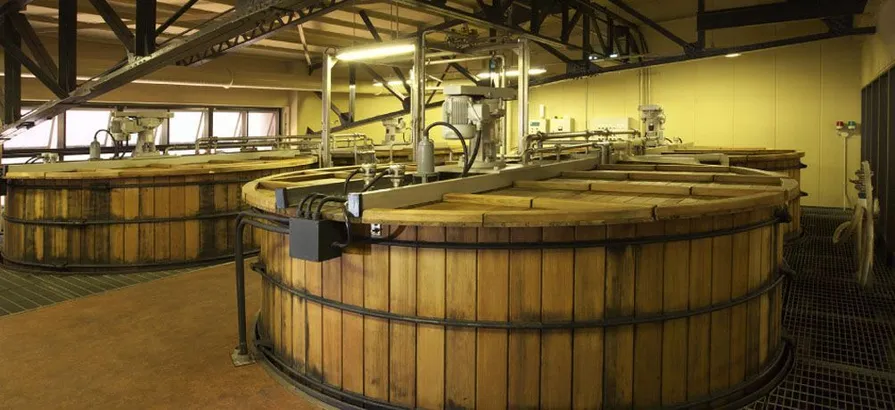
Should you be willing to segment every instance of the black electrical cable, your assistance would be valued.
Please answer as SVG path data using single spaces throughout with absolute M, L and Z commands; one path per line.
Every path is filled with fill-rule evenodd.
M 353 177 L 357 176 L 361 171 L 362 173 L 362 168 L 357 168 L 349 174 L 349 176 L 345 179 L 343 191 L 343 195 L 347 197 L 349 188 L 349 184 Z
M 464 167 L 463 171 L 461 175 L 466 176 L 474 163 L 478 155 L 481 144 L 481 136 L 475 139 L 473 152 L 471 158 L 468 158 L 468 160 Z
M 424 130 L 424 135 L 427 139 L 431 128 L 438 126 L 442 126 L 448 128 L 455 133 L 460 141 L 463 151 L 465 159 L 464 166 L 464 171 L 461 175 L 461 177 L 465 177 L 466 175 L 467 166 L 473 162 L 470 159 L 470 155 L 469 150 L 464 137 L 460 131 L 453 125 L 449 123 L 442 121 L 430 123 Z
M 342 202 L 344 206 L 346 199 L 342 197 L 332 196 L 324 196 L 319 202 L 317 206 L 316 211 L 311 215 L 312 219 L 316 220 L 320 218 L 322 211 L 323 207 L 328 203 L 337 202 Z
M 379 173 L 366 185 L 363 188 L 360 192 L 366 192 L 370 189 L 380 180 L 388 173 L 388 170 L 384 170 Z
M 301 200 L 297 208 L 296 212 L 296 216 L 301 217 L 305 216 L 304 208 L 306 203 L 310 200 L 313 202 L 313 198 L 320 196 L 325 196 L 324 194 L 316 193 L 310 193 Z
M 346 240 L 344 243 L 338 242 L 334 242 L 333 246 L 344 249 L 351 245 L 352 241 L 351 224 L 348 211 L 347 203 L 343 203 L 342 207 L 342 211 L 346 230 Z

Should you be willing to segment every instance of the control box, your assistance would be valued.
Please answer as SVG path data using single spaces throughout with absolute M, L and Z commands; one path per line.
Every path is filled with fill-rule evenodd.
M 529 121 L 528 132 L 529 135 L 535 134 L 540 132 L 541 133 L 546 133 L 550 131 L 548 125 L 550 120 L 541 118 L 542 119 L 534 119 Z
M 600 117 L 596 118 L 592 118 L 587 129 L 598 130 L 618 131 L 635 130 L 640 130 L 640 123 L 637 119 L 628 117 Z
M 290 257 L 307 261 L 320 262 L 340 257 L 343 251 L 334 244 L 343 240 L 346 235 L 343 223 L 337 221 L 321 220 L 312 220 L 300 218 L 290 218 L 289 227 L 289 251 Z
M 574 131 L 574 122 L 573 118 L 567 117 L 555 117 L 549 120 L 549 127 L 550 133 L 557 133 L 570 132 Z

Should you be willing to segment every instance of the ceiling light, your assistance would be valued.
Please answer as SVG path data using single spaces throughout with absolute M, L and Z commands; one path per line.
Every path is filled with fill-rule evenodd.
M 499 76 L 499 72 L 484 72 L 479 74 L 478 73 L 478 78 L 482 79 L 495 78 Z M 543 74 L 547 72 L 547 70 L 543 68 L 532 68 L 527 72 L 531 75 L 539 75 Z M 518 77 L 519 73 L 517 69 L 506 70 L 506 77 Z
M 390 86 L 399 86 L 403 84 L 402 81 L 398 80 L 391 80 L 386 83 Z M 373 85 L 377 87 L 382 87 L 383 85 L 382 83 L 378 81 L 374 81 Z M 410 80 L 405 83 L 410 84 Z
M 619 56 L 619 54 L 617 53 L 613 53 L 609 55 L 609 58 L 618 58 Z
M 357 61 L 374 59 L 414 53 L 415 47 L 413 44 L 405 43 L 382 43 L 370 46 L 344 49 L 337 54 L 336 59 L 344 61 Z
M 739 53 L 732 53 L 724 55 L 726 56 L 724 57 L 728 58 L 735 58 L 741 56 L 741 54 Z

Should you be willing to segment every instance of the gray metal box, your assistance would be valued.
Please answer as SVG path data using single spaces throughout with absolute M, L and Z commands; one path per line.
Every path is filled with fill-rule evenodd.
M 321 220 L 313 220 L 298 218 L 290 218 L 289 231 L 289 247 L 290 257 L 309 261 L 320 262 L 340 257 L 342 252 L 340 247 L 333 245 L 343 240 L 344 234 L 344 224 L 335 221 Z

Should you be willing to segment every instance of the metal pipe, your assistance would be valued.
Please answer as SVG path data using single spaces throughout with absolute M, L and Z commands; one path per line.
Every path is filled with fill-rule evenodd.
M 492 58 L 492 56 L 483 56 L 467 57 L 450 59 L 440 60 L 429 60 L 425 62 L 427 66 L 439 65 L 455 63 L 473 61 L 488 60 Z
M 518 62 L 517 69 L 519 73 L 517 82 L 518 88 L 518 101 L 517 105 L 518 115 L 518 144 L 517 152 L 521 153 L 527 148 L 524 144 L 529 121 L 529 114 L 528 110 L 529 102 L 529 77 L 530 47 L 527 39 L 519 39 Z
M 543 143 L 544 141 L 565 139 L 566 138 L 589 138 L 593 136 L 609 137 L 619 135 L 628 135 L 639 136 L 640 132 L 636 130 L 613 131 L 605 130 L 587 130 L 589 131 L 571 132 L 549 134 L 541 133 L 526 135 L 522 137 L 522 143 L 520 146 L 523 164 L 527 164 L 530 160 L 531 146 L 534 143 Z
M 332 161 L 330 141 L 329 137 L 330 131 L 331 92 L 332 84 L 332 70 L 336 62 L 333 49 L 329 49 L 325 54 L 323 72 L 321 100 L 322 102 L 322 118 L 320 160 L 321 166 L 325 168 L 332 166 Z
M 285 227 L 279 227 L 263 223 L 255 219 L 262 219 L 274 222 L 283 223 L 284 219 L 288 224 L 288 219 L 266 215 L 255 212 L 245 211 L 236 216 L 236 240 L 234 245 L 235 263 L 235 271 L 237 306 L 238 335 L 239 341 L 235 353 L 239 356 L 248 356 L 248 349 L 246 325 L 245 274 L 245 267 L 243 249 L 243 237 L 246 225 L 250 225 L 261 229 L 266 229 L 278 233 L 289 234 L 289 229 Z
M 425 92 L 426 88 L 425 53 L 425 37 L 427 32 L 423 31 L 415 40 L 415 47 L 413 57 L 413 80 L 411 86 L 411 143 L 415 145 L 419 143 L 424 137 L 425 117 Z

